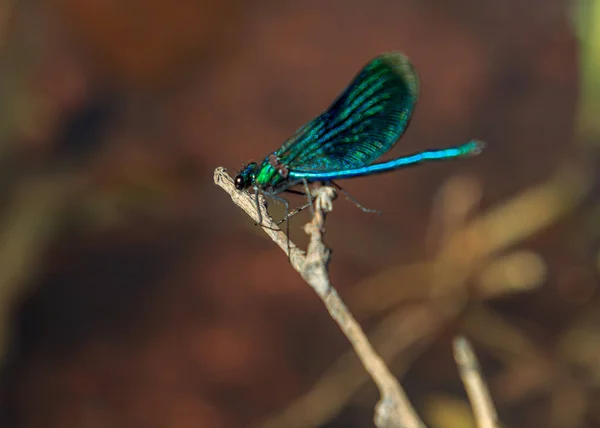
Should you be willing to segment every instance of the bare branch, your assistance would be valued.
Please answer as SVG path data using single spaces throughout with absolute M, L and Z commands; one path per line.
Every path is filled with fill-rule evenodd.
M 330 252 L 322 241 L 325 217 L 331 209 L 331 200 L 335 197 L 334 188 L 324 187 L 316 190 L 315 216 L 304 228 L 310 239 L 305 256 L 294 244 L 290 243 L 291 252 L 290 259 L 293 267 L 315 291 L 323 301 L 330 315 L 337 323 L 352 345 L 361 362 L 379 389 L 381 398 L 376 407 L 375 422 L 378 428 L 421 428 L 426 427 L 414 410 L 399 383 L 379 355 L 375 351 L 361 327 L 346 306 L 330 282 L 327 269 Z M 248 193 L 236 190 L 233 181 L 223 168 L 216 168 L 213 180 L 229 194 L 234 202 L 257 222 L 259 218 L 255 201 Z M 285 252 L 287 248 L 287 238 L 283 232 L 279 230 L 268 214 L 263 203 L 260 207 L 264 224 L 263 229 Z M 273 426 L 266 422 L 263 427 Z
M 478 428 L 499 428 L 497 413 L 493 404 L 487 387 L 481 375 L 478 361 L 468 340 L 462 336 L 455 338 L 453 344 L 455 360 L 458 366 L 460 375 L 470 400 L 474 413 Z

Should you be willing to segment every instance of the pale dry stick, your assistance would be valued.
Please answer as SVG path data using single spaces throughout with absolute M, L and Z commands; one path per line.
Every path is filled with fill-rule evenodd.
M 425 426 L 413 408 L 400 385 L 381 358 L 375 351 L 362 329 L 329 281 L 327 266 L 330 254 L 322 239 L 325 217 L 331 209 L 332 189 L 326 187 L 317 190 L 315 208 L 315 215 L 312 221 L 304 227 L 310 239 L 305 257 L 291 242 L 292 253 L 290 257 L 293 266 L 315 291 L 323 301 L 328 311 L 351 343 L 357 355 L 379 389 L 381 397 L 376 407 L 374 420 L 378 428 L 424 428 Z M 257 221 L 259 217 L 254 200 L 248 193 L 237 191 L 232 180 L 222 167 L 215 170 L 214 181 L 230 195 L 233 201 Z M 287 238 L 281 231 L 262 228 L 285 252 L 287 247 Z M 274 223 L 262 205 L 261 206 L 263 221 L 267 221 L 270 229 Z
M 460 375 L 468 395 L 478 428 L 499 428 L 498 418 L 496 410 L 493 404 L 487 387 L 481 375 L 480 370 L 479 363 L 469 342 L 465 337 L 459 336 L 454 339 L 453 343 L 454 353 L 454 357 L 458 367 Z

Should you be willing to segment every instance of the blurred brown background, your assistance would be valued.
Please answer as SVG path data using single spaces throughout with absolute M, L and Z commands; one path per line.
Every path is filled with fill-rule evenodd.
M 502 421 L 510 427 L 600 427 L 600 302 L 598 288 L 600 214 L 595 183 L 600 124 L 600 6 L 596 1 L 538 0 L 383 0 L 221 1 L 0 0 L 0 348 L 3 361 L 0 422 L 3 427 L 347 427 L 370 427 L 377 394 L 313 292 L 290 267 L 285 257 L 212 181 L 213 168 L 223 164 L 233 175 L 243 162 L 262 159 L 301 125 L 328 106 L 365 62 L 383 51 L 404 51 L 420 71 L 422 94 L 410 129 L 388 157 L 480 138 L 490 143 L 482 156 L 342 183 L 363 204 L 383 211 L 383 216 L 367 215 L 340 198 L 327 222 L 327 244 L 332 248 L 331 279 L 401 380 L 418 411 L 432 428 L 474 426 L 449 345 L 454 334 L 463 333 L 473 341 Z M 292 238 L 303 244 L 303 215 L 292 220 Z

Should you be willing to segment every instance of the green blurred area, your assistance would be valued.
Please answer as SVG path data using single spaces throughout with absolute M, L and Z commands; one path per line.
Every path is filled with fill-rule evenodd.
M 582 140 L 590 144 L 597 145 L 600 138 L 600 97 L 600 4 L 592 0 L 579 0 L 575 9 L 575 23 L 579 32 L 580 42 L 581 85 L 580 130 Z

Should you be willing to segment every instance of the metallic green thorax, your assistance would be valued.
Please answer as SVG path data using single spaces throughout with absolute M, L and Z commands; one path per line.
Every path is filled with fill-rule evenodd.
M 279 174 L 276 169 L 272 166 L 268 164 L 263 164 L 259 170 L 258 173 L 255 177 L 255 184 L 260 187 L 272 186 L 277 179 Z M 278 177 L 282 179 L 281 175 Z
M 288 165 L 282 164 L 278 156 L 274 153 L 271 153 L 263 162 L 259 168 L 255 176 L 255 185 L 261 188 L 267 188 L 272 189 L 277 187 L 278 185 L 286 180 L 288 176 Z

